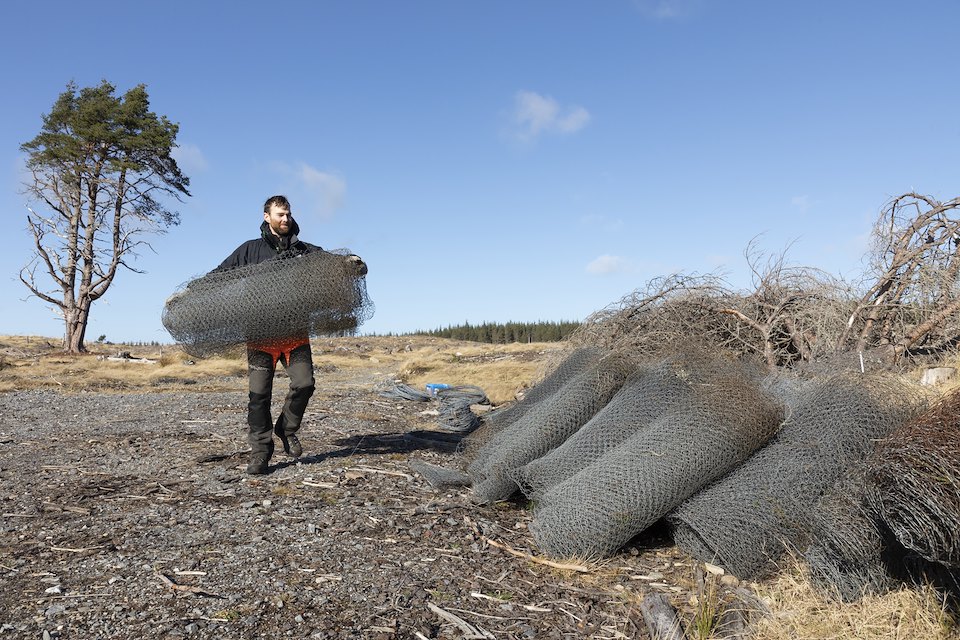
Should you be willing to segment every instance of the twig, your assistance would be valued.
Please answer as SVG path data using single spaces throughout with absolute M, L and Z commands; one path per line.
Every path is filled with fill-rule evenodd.
M 204 457 L 197 460 L 198 463 L 204 463 L 217 462 L 240 456 L 249 453 L 249 449 L 245 449 L 226 454 L 217 454 Z
M 503 599 L 477 592 L 470 592 L 470 596 L 501 603 L 506 602 Z M 532 605 L 518 604 L 520 606 L 529 611 L 538 612 L 552 612 L 552 609 L 549 609 Z M 451 610 L 457 610 L 456 608 Z
M 515 556 L 540 564 L 563 570 L 569 570 L 584 573 L 593 573 L 592 569 L 583 565 L 560 563 L 548 560 L 523 552 L 514 549 L 503 543 L 498 542 L 483 535 L 478 533 L 481 538 L 490 545 L 501 549 Z
M 533 605 L 519 605 L 528 611 L 537 612 L 541 612 L 543 613 L 552 612 L 552 609 L 537 606 Z
M 50 549 L 54 551 L 71 552 L 75 553 L 79 553 L 104 548 L 108 545 L 100 545 L 98 546 L 83 548 L 71 548 L 51 546 Z
M 399 477 L 403 477 L 409 480 L 414 480 L 412 475 L 401 472 L 397 472 L 367 467 L 352 467 L 347 470 L 371 472 L 372 473 L 378 473 L 386 475 Z
M 189 592 L 204 596 L 219 598 L 223 598 L 223 596 L 204 590 L 200 587 L 188 585 L 182 585 L 175 582 L 167 576 L 157 571 L 158 576 L 165 585 L 174 590 Z
M 515 618 L 509 618 L 500 616 L 496 616 L 487 614 L 483 614 L 463 609 L 455 608 L 451 608 L 448 610 L 460 612 L 471 615 L 487 619 L 498 620 L 527 620 L 530 619 L 525 617 Z
M 574 620 L 579 623 L 583 620 L 572 613 L 561 607 L 558 607 L 559 610 L 569 616 Z
M 488 632 L 480 628 L 474 626 L 454 614 L 428 602 L 427 604 L 428 608 L 442 618 L 455 625 L 463 634 L 465 639 L 472 639 L 495 640 L 495 636 Z

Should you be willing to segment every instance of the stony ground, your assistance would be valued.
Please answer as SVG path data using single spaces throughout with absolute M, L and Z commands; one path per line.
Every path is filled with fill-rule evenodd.
M 211 393 L 65 394 L 47 390 L 0 393 L 0 638 L 649 638 L 638 604 L 643 595 L 663 591 L 681 609 L 688 603 L 699 567 L 654 533 L 588 572 L 551 567 L 528 557 L 538 555 L 526 527 L 531 515 L 521 504 L 475 505 L 468 489 L 436 490 L 408 465 L 413 460 L 457 468 L 452 439 L 433 432 L 435 417 L 421 413 L 431 405 L 378 396 L 374 380 L 355 375 L 348 381 L 326 377 L 309 407 L 302 436 L 306 454 L 296 462 L 276 456 L 269 476 L 245 476 L 245 380 L 234 381 L 237 390 Z M 278 376 L 275 399 L 282 398 L 285 381 Z

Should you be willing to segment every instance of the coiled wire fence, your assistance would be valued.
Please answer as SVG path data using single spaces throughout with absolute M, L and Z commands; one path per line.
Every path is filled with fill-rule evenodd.
M 635 356 L 624 350 L 583 347 L 573 350 L 520 401 L 485 415 L 460 446 L 461 471 L 420 465 L 439 487 L 469 484 L 475 501 L 489 503 L 521 495 L 531 501 L 533 539 L 547 556 L 608 557 L 658 522 L 668 523 L 679 546 L 697 559 L 721 565 L 742 579 L 758 579 L 778 570 L 787 556 L 804 558 L 815 583 L 827 592 L 847 600 L 929 578 L 960 591 L 960 390 L 936 403 L 929 390 L 900 376 L 849 369 L 800 375 L 781 370 L 774 373 L 754 363 L 690 345 L 673 345 L 667 350 Z
M 367 293 L 364 271 L 353 261 L 347 259 L 349 250 L 319 251 L 208 273 L 185 284 L 167 299 L 161 319 L 168 332 L 189 354 L 200 357 L 213 355 L 250 343 L 265 345 L 287 341 L 291 338 L 326 335 L 352 331 L 373 315 L 374 306 Z

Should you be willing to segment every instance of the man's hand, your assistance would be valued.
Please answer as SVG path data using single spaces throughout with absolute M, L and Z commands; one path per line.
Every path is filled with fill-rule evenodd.
M 359 256 L 355 255 L 350 255 L 346 257 L 348 263 L 356 270 L 357 275 L 361 276 L 366 275 L 368 271 L 367 266 Z

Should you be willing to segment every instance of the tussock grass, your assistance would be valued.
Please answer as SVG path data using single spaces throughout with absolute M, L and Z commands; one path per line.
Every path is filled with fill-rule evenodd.
M 812 639 L 827 640 L 958 640 L 960 633 L 956 621 L 947 610 L 941 594 L 931 587 L 906 588 L 880 596 L 867 596 L 856 602 L 844 603 L 828 599 L 814 589 L 803 567 L 798 564 L 773 579 L 757 585 L 755 591 L 768 604 L 772 614 L 757 621 L 755 640 Z

